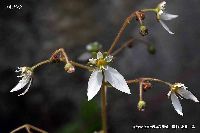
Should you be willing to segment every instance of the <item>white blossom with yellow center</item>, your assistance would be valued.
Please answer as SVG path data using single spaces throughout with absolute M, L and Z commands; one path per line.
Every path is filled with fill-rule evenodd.
M 194 101 L 195 102 L 199 102 L 197 98 L 189 91 L 188 91 L 186 86 L 184 84 L 180 83 L 175 83 L 175 84 L 171 86 L 171 91 L 169 91 L 168 95 L 167 93 L 168 97 L 171 97 L 172 104 L 174 108 L 177 112 L 178 114 L 183 116 L 182 109 L 182 107 L 178 98 L 178 96 L 181 98 L 190 99 Z
M 28 67 L 18 67 L 18 70 L 14 71 L 17 72 L 21 72 L 20 76 L 18 76 L 16 77 L 22 78 L 18 83 L 10 92 L 12 92 L 20 90 L 26 86 L 28 83 L 27 89 L 22 93 L 17 96 L 19 96 L 23 95 L 27 92 L 28 92 L 29 89 L 31 85 L 32 79 L 32 74 L 33 74 L 32 70 Z
M 157 17 L 157 18 L 160 23 L 165 29 L 166 30 L 171 34 L 174 34 L 163 21 L 164 20 L 171 20 L 178 17 L 178 15 L 176 15 L 170 14 L 165 11 L 166 2 L 164 1 L 159 4 L 158 5 L 156 9 Z
M 104 76 L 106 82 L 108 82 L 115 88 L 125 93 L 130 94 L 130 90 L 124 78 L 117 70 L 113 68 L 108 66 L 108 64 L 112 61 L 113 57 L 114 56 L 108 55 L 104 55 L 100 52 L 98 52 L 96 58 L 89 59 L 89 63 L 93 66 L 95 67 L 95 68 L 91 75 L 89 79 L 87 92 L 88 100 L 88 101 L 92 99 L 99 91 L 102 85 L 103 77 Z

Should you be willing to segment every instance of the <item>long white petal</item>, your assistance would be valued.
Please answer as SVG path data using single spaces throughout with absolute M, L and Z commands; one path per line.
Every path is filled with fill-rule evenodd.
M 179 115 L 183 116 L 182 109 L 182 107 L 178 98 L 175 94 L 176 93 L 171 93 L 171 99 L 174 109 L 176 110 Z
M 105 80 L 109 82 L 112 86 L 119 90 L 128 94 L 132 94 L 130 92 L 130 90 L 123 76 L 115 69 L 108 66 L 107 70 L 104 71 L 105 76 Z
M 178 15 L 177 15 L 166 13 L 165 12 L 161 14 L 160 17 L 161 20 L 171 20 L 178 17 Z
M 87 91 L 88 101 L 90 100 L 97 94 L 101 87 L 103 78 L 102 72 L 96 71 L 94 71 L 91 75 L 88 82 L 88 91 L 87 89 L 88 93 Z
M 183 88 L 181 88 L 178 90 L 178 94 L 179 94 L 186 99 L 190 99 L 196 102 L 199 102 L 197 98 L 189 91 Z
M 32 82 L 32 78 L 31 78 L 28 85 L 26 90 L 22 93 L 17 96 L 19 96 L 23 95 L 27 93 L 30 87 Z
M 10 92 L 12 92 L 17 91 L 21 89 L 30 81 L 30 77 L 23 77 L 19 82 Z
M 166 30 L 171 34 L 175 34 L 171 31 L 170 30 L 166 24 L 161 20 L 159 20 L 160 23 L 165 29 Z

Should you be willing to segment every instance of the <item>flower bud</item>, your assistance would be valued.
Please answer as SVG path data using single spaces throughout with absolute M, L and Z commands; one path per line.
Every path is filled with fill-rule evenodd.
M 138 110 L 140 111 L 144 111 L 145 105 L 146 107 L 146 102 L 142 100 L 141 99 L 138 103 Z
M 67 73 L 73 73 L 75 71 L 75 67 L 70 63 L 67 63 L 64 68 Z
M 148 52 L 153 55 L 154 54 L 156 53 L 156 49 L 154 45 L 150 44 L 147 46 L 147 48 Z
M 144 12 L 140 11 L 138 11 L 136 12 L 137 16 L 136 14 L 136 18 L 137 22 L 139 20 L 144 20 L 145 19 L 145 15 Z
M 148 90 L 152 88 L 152 84 L 148 81 L 146 81 L 142 83 L 143 87 L 142 87 L 144 91 Z
M 148 34 L 148 28 L 147 30 L 146 26 L 142 25 L 140 27 L 140 33 L 143 37 L 144 36 Z

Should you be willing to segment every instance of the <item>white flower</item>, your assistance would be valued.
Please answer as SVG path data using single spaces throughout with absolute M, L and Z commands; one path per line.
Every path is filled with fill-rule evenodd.
M 33 72 L 32 72 L 31 68 L 27 67 L 18 67 L 18 70 L 14 71 L 17 72 L 21 72 L 20 76 L 18 76 L 16 77 L 22 78 L 19 82 L 10 92 L 18 91 L 19 90 L 23 88 L 28 84 L 27 89 L 22 93 L 17 96 L 19 96 L 23 95 L 27 92 L 28 92 L 29 89 L 32 81 L 32 76 Z
M 183 85 L 185 84 L 179 83 L 175 83 L 173 86 L 172 84 L 171 91 L 169 91 L 168 95 L 167 93 L 168 97 L 172 96 L 171 97 L 172 104 L 174 108 L 177 112 L 178 114 L 183 116 L 182 109 L 182 107 L 178 98 L 178 95 L 182 100 L 182 98 L 189 99 L 193 100 L 195 102 L 199 102 L 197 98 L 189 91 L 188 91 L 186 86 Z
M 178 17 L 178 15 L 176 15 L 170 14 L 165 11 L 165 8 L 166 2 L 164 1 L 159 4 L 158 5 L 156 9 L 157 17 L 157 18 L 160 23 L 170 34 L 174 34 L 163 21 L 164 20 L 171 20 Z
M 90 59 L 89 62 L 94 65 L 95 65 L 96 68 L 92 73 L 89 79 L 88 86 L 87 94 L 88 98 L 88 102 L 90 100 L 97 94 L 101 87 L 102 86 L 103 76 L 105 76 L 105 81 L 110 83 L 113 87 L 125 93 L 130 94 L 130 90 L 124 78 L 117 70 L 113 68 L 108 66 L 107 64 L 112 61 L 112 59 L 113 57 L 109 55 L 104 56 L 101 52 L 98 52 L 97 55 L 97 59 Z

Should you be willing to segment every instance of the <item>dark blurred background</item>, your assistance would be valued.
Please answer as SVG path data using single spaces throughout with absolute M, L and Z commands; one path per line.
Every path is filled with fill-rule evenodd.
M 64 72 L 63 64 L 56 64 L 44 66 L 35 73 L 33 82 L 29 91 L 25 96 L 17 97 L 20 92 L 12 93 L 9 92 L 18 82 L 17 74 L 13 71 L 19 66 L 31 66 L 40 61 L 49 58 L 52 52 L 57 49 L 63 47 L 68 53 L 71 59 L 76 60 L 85 50 L 86 43 L 97 41 L 103 44 L 105 50 L 109 47 L 118 31 L 125 18 L 132 12 L 139 9 L 155 7 L 161 0 L 72 0 L 26 0 L 20 1 L 14 0 L 10 1 L 4 0 L 0 0 L 0 4 L 1 8 L 0 13 L 0 133 L 7 133 L 19 126 L 28 123 L 52 133 L 89 133 L 100 130 L 100 98 L 99 94 L 91 101 L 87 103 L 87 82 L 89 77 L 89 73 L 77 68 L 75 73 L 71 74 Z M 116 60 L 113 66 L 128 79 L 132 79 L 140 77 L 153 77 L 165 80 L 171 82 L 183 82 L 195 96 L 200 100 L 200 75 L 200 43 L 200 16 L 200 0 L 166 0 L 168 13 L 179 14 L 178 18 L 166 23 L 176 35 L 171 35 L 166 32 L 156 20 L 154 14 L 148 13 L 146 16 L 145 23 L 149 29 L 149 35 L 142 38 L 147 41 L 156 46 L 156 54 L 153 55 L 149 54 L 145 45 L 140 45 L 142 42 L 135 42 L 137 45 L 130 49 L 125 49 L 125 51 L 118 55 Z M 138 94 L 138 85 L 130 85 L 132 95 L 126 95 L 114 89 L 108 90 L 108 121 L 109 133 L 158 132 L 164 133 L 173 132 L 200 132 L 200 108 L 199 103 L 195 103 L 189 100 L 180 100 L 183 108 L 184 117 L 179 116 L 175 111 L 170 101 L 167 97 L 168 89 L 165 85 L 154 84 L 153 88 L 144 94 L 144 98 L 148 105 L 143 113 L 137 110 Z M 131 126 L 138 125 L 153 125 L 166 124 L 188 125 L 188 129 L 148 129 L 134 130 Z M 139 28 L 137 23 L 134 20 L 129 26 L 122 38 L 119 44 L 125 42 L 130 36 L 141 37 L 138 33 Z M 16 8 L 11 9 L 7 7 L 9 5 L 22 5 L 21 9 Z M 196 128 L 194 129 L 190 128 L 193 124 Z

